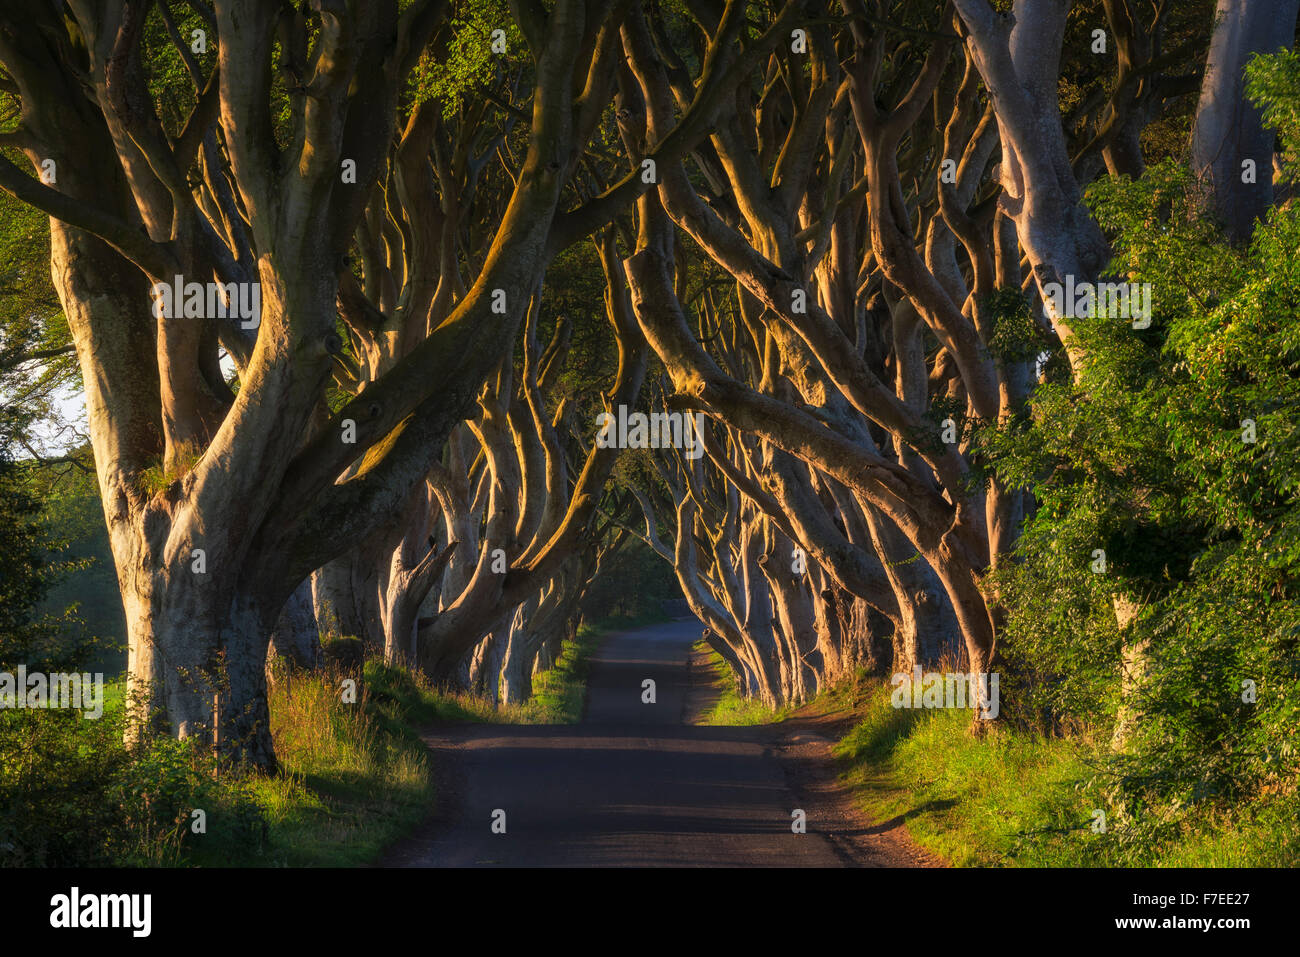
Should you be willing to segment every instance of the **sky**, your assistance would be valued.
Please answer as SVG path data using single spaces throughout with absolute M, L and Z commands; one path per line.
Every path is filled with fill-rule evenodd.
M 39 423 L 33 431 L 33 447 L 42 456 L 55 457 L 66 454 L 82 444 L 89 433 L 84 391 L 77 381 L 57 388 L 53 395 L 58 421 L 47 421 Z M 227 354 L 222 352 L 219 363 L 223 373 L 228 379 L 234 372 L 233 362 Z M 15 450 L 14 454 L 19 460 L 30 457 L 26 450 Z M 6 400 L 0 392 L 0 404 Z

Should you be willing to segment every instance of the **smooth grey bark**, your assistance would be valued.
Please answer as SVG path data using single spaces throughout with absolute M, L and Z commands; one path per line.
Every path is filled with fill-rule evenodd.
M 1215 23 L 1192 134 L 1192 168 L 1200 179 L 1206 209 L 1218 218 L 1232 242 L 1248 242 L 1256 221 L 1264 218 L 1273 201 L 1273 149 L 1275 133 L 1263 127 L 1261 111 L 1246 98 L 1244 68 L 1254 55 L 1289 47 L 1294 37 L 1300 0 L 1217 0 Z M 1245 173 L 1247 165 L 1253 166 L 1252 175 Z
M 332 560 L 312 574 L 311 583 L 314 614 L 322 632 L 332 636 L 360 637 L 362 630 L 352 578 L 353 553 L 346 553 L 338 558 Z
M 310 581 L 304 581 L 294 592 L 284 606 L 271 637 L 271 646 L 274 656 L 287 660 L 295 667 L 314 668 L 320 663 L 320 633 L 313 605 Z
M 1094 281 L 1106 266 L 1110 247 L 1082 201 L 1082 192 L 1071 165 L 1061 120 L 1058 88 L 1061 47 L 1071 3 L 1066 0 L 1015 0 L 1009 13 L 996 12 L 987 0 L 952 0 L 969 33 L 965 44 L 993 100 L 1002 151 L 1000 167 L 1002 189 L 1001 209 L 1015 221 L 1021 247 L 1025 251 L 1040 291 L 1046 283 L 1064 283 L 1069 275 L 1077 281 Z M 1055 313 L 1050 317 L 1074 368 L 1078 369 L 1083 359 L 1073 344 L 1069 318 Z

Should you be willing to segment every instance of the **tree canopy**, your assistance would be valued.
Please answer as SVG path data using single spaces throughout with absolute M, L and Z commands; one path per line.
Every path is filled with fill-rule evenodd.
M 772 705 L 803 701 L 861 669 L 882 676 L 950 662 L 972 675 L 1006 671 L 1004 718 L 1054 732 L 1077 720 L 1105 726 L 1117 794 L 1188 801 L 1249 788 L 1295 769 L 1297 635 L 1295 143 L 1300 132 L 1295 0 L 1142 5 L 1128 0 L 673 2 L 438 0 L 273 4 L 253 0 L 13 0 L 0 14 L 0 186 L 6 191 L 0 389 L 13 396 L 4 441 L 20 444 L 60 383 L 82 383 L 96 474 L 127 625 L 136 741 L 163 732 L 212 744 L 224 758 L 275 770 L 266 699 L 267 657 L 316 668 L 321 634 L 353 636 L 386 661 L 505 703 L 528 697 L 534 669 L 553 659 L 591 596 L 656 555 L 744 693 Z

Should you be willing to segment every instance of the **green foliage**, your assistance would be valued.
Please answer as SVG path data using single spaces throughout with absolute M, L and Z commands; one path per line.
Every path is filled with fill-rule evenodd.
M 0 711 L 0 866 L 88 866 L 109 864 L 116 856 L 112 836 L 118 811 L 107 798 L 107 783 L 119 778 L 128 767 L 114 719 L 86 720 L 74 711 Z
M 66 428 L 60 408 L 60 397 L 78 386 L 80 373 L 65 317 L 52 284 L 49 262 L 50 247 L 48 217 L 0 190 L 0 452 L 15 457 L 29 455 L 29 446 L 50 444 L 46 441 Z M 28 159 L 15 151 L 7 151 L 7 158 L 22 168 L 30 168 Z
M 605 288 L 601 266 L 593 243 L 576 243 L 559 253 L 548 268 L 542 292 L 542 307 L 537 335 L 539 348 L 544 353 L 562 318 L 570 324 L 570 345 L 564 361 L 558 394 L 585 400 L 580 411 L 582 425 L 593 430 L 596 416 L 600 409 L 599 394 L 609 387 L 617 367 L 617 347 L 604 306 Z M 523 345 L 521 340 L 518 350 L 518 360 L 522 365 Z
M 1000 288 L 989 295 L 981 305 L 981 312 L 990 318 L 993 332 L 989 339 L 989 351 L 997 361 L 1004 364 L 1033 361 L 1046 350 L 1048 345 L 1044 331 L 1034 319 L 1031 306 L 1026 296 L 1017 289 Z
M 1170 161 L 1152 167 L 1140 181 L 1102 180 L 1088 195 L 1100 222 L 1114 237 L 1113 273 L 1153 285 L 1153 322 L 1142 333 L 1115 319 L 1079 319 L 1075 329 L 1086 365 L 1073 382 L 1041 385 L 1027 417 L 984 438 L 1005 483 L 1034 490 L 1037 504 L 1015 556 L 995 579 L 1009 614 L 1003 645 L 1010 674 L 1002 687 L 1009 714 L 1040 730 L 1092 729 L 1098 739 L 1093 780 L 1130 841 L 1148 847 L 1184 837 L 1210 816 L 1271 794 L 1294 797 L 1300 758 L 1292 739 L 1300 718 L 1300 372 L 1300 262 L 1300 220 L 1294 208 L 1278 210 L 1245 251 L 1233 250 L 1198 213 L 1190 173 Z M 1300 61 L 1290 56 L 1254 70 L 1281 90 L 1294 81 Z M 1139 649 L 1135 686 L 1124 696 L 1119 666 L 1124 649 Z M 1136 717 L 1130 733 L 1112 748 L 1109 735 L 1122 705 Z M 1131 624 L 1116 618 L 1117 603 L 1140 609 Z M 1105 570 L 1097 573 L 1096 550 L 1104 550 Z
M 766 706 L 756 698 L 742 696 L 739 692 L 735 674 L 722 656 L 708 648 L 704 641 L 694 645 L 695 651 L 708 651 L 708 665 L 713 674 L 713 682 L 718 698 L 698 720 L 698 724 L 708 726 L 753 726 L 779 722 L 786 719 L 793 710 L 792 706 L 786 706 L 776 709 Z
M 213 759 L 198 752 L 193 741 L 162 739 L 133 754 L 122 745 L 123 708 L 110 706 L 96 721 L 70 710 L 0 711 L 0 866 L 88 866 L 173 864 L 184 860 L 200 845 L 220 845 L 228 848 L 261 847 L 267 828 L 246 780 L 219 776 Z M 207 833 L 198 836 L 191 831 L 192 810 L 202 808 L 208 819 Z
M 681 593 L 671 567 L 650 548 L 639 540 L 629 542 L 607 561 L 584 595 L 581 606 L 584 617 L 592 621 L 598 620 L 611 627 L 629 627 L 634 623 L 650 623 L 663 620 L 662 602 L 667 599 L 680 599 Z
M 62 576 L 84 567 L 85 563 L 66 559 L 58 555 L 65 543 L 56 539 L 48 525 L 41 520 L 41 502 L 28 479 L 29 467 L 8 461 L 0 448 L 0 670 L 11 670 L 19 664 L 46 671 L 76 670 L 93 655 L 95 642 L 87 636 L 75 609 L 49 610 L 48 594 Z
M 1300 156 L 1296 155 L 1300 147 L 1300 52 L 1283 48 L 1273 55 L 1255 57 L 1248 63 L 1245 75 L 1254 98 L 1262 110 L 1266 125 L 1275 130 L 1282 140 L 1284 149 L 1283 180 L 1293 183 L 1300 168 Z
M 505 0 L 456 0 L 449 21 L 449 28 L 445 30 L 445 53 L 436 57 L 427 54 L 422 57 L 411 78 L 411 91 L 415 104 L 435 99 L 440 101 L 444 118 L 450 119 L 459 113 L 468 95 L 491 85 L 508 69 L 517 68 L 527 62 L 527 49 L 524 38 Z M 497 53 L 492 50 L 493 33 L 496 29 L 504 31 L 505 53 Z
M 46 543 L 42 539 L 39 523 L 34 519 L 40 506 L 19 480 L 14 465 L 0 457 L 0 668 L 23 662 L 35 636 L 31 621 L 32 609 L 43 597 L 48 587 Z
M 170 35 L 160 9 L 152 6 L 144 28 L 142 63 L 147 71 L 149 90 L 152 100 L 159 106 L 160 118 L 169 135 L 178 136 L 197 99 L 197 92 L 186 61 L 196 65 L 202 77 L 210 76 L 217 59 L 217 33 L 199 13 L 185 4 L 173 4 L 167 6 L 176 32 L 175 39 Z M 199 39 L 194 33 L 202 30 L 204 50 L 196 52 Z
M 957 866 L 1097 867 L 1102 866 L 1292 866 L 1300 849 L 1300 804 L 1285 792 L 1265 791 L 1231 806 L 1202 805 L 1195 814 L 1179 814 L 1179 826 L 1156 830 L 1114 814 L 1103 774 L 1098 774 L 1096 753 L 1087 737 L 1047 737 L 1005 724 L 981 736 L 971 735 L 969 712 L 939 709 L 924 711 L 891 707 L 889 686 L 881 684 L 868 694 L 861 720 L 834 748 L 849 781 L 871 814 L 882 821 L 904 815 L 911 837 Z M 1098 808 L 1106 814 L 1104 834 L 1094 831 Z
M 87 651 L 95 649 L 86 666 L 117 675 L 125 665 L 126 623 L 90 448 L 85 446 L 68 453 L 60 462 L 43 464 L 23 463 L 24 485 L 41 504 L 39 517 L 44 537 L 50 542 L 52 566 L 47 594 L 35 607 L 37 618 L 48 616 L 59 622 L 60 644 L 84 632 Z
M 124 710 L 118 685 L 99 720 L 83 719 L 78 712 L 54 710 L 0 710 L 0 866 L 219 866 L 354 865 L 369 862 L 424 815 L 433 794 L 428 762 L 415 728 L 438 714 L 433 696 L 406 672 L 369 665 L 356 704 L 342 703 L 338 671 L 278 675 L 270 694 L 271 717 L 282 773 L 274 778 L 223 768 L 192 739 L 159 738 L 132 752 L 123 745 Z M 205 832 L 194 833 L 195 809 L 204 811 Z

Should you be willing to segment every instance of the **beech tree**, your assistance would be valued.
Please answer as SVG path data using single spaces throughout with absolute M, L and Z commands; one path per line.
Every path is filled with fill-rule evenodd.
M 265 709 L 264 672 L 267 639 L 287 598 L 306 577 L 397 507 L 427 470 L 429 453 L 461 419 L 520 321 L 544 264 L 547 238 L 566 174 L 576 158 L 575 102 L 567 92 L 585 76 L 578 50 L 593 48 L 602 22 L 576 3 L 520 11 L 537 70 L 528 153 L 482 269 L 431 335 L 333 415 L 322 415 L 323 393 L 340 346 L 335 324 L 340 272 L 386 154 L 403 83 L 445 12 L 444 4 L 321 6 L 305 14 L 247 2 L 217 3 L 207 27 L 217 54 L 183 127 L 166 130 L 146 84 L 142 40 L 149 3 L 72 3 L 66 20 L 40 2 L 11 5 L 5 12 L 2 61 L 17 87 L 24 113 L 14 136 L 37 171 L 52 158 L 60 174 L 48 185 L 4 164 L 5 188 L 51 214 L 54 278 L 79 351 L 99 475 L 128 619 L 132 690 L 178 734 L 213 734 L 224 750 L 265 768 L 275 766 Z M 254 336 L 216 320 L 152 319 L 149 286 L 178 276 L 260 284 L 261 314 Z M 216 366 L 219 342 L 237 364 L 238 392 L 227 390 Z M 161 470 L 161 489 L 149 488 L 148 470 Z M 361 469 L 340 482 L 343 471 L 365 454 Z M 340 440 L 347 423 L 355 423 L 355 443 Z
M 1091 359 L 1054 287 L 1124 278 L 1083 191 L 1098 179 L 1141 175 L 1152 131 L 1190 147 L 1169 117 L 1201 89 L 1192 154 L 1212 175 L 1221 205 L 1234 193 L 1203 148 L 1239 104 L 1240 61 L 1270 25 L 1279 39 L 1294 31 L 1295 3 L 1223 4 L 1206 65 L 1208 1 L 1177 8 L 1115 0 L 976 0 L 643 4 L 529 0 L 461 9 L 433 0 L 275 6 L 248 0 L 180 4 L 159 0 L 15 0 L 0 15 L 3 96 L 18 111 L 3 133 L 0 187 L 50 217 L 52 274 L 80 364 L 101 491 L 128 622 L 131 687 L 145 718 L 132 731 L 201 735 L 233 758 L 274 769 L 264 690 L 268 651 L 311 666 L 320 627 L 360 636 L 372 653 L 509 703 L 527 697 L 531 671 L 571 629 L 578 599 L 611 553 L 636 534 L 672 565 L 684 595 L 747 692 L 773 703 L 802 700 L 859 665 L 905 671 L 956 653 L 970 672 L 994 670 L 1005 612 L 993 572 L 1007 562 L 1036 497 L 992 467 L 987 435 L 1021 421 L 1039 384 L 1080 381 Z M 662 412 L 702 416 L 702 457 L 660 448 L 633 470 L 593 435 L 597 411 L 641 406 L 646 396 Z M 582 248 L 594 289 L 582 328 L 599 327 L 617 355 L 579 395 L 564 383 L 574 324 L 548 307 L 559 258 Z M 1270 200 L 1264 187 L 1252 193 L 1250 223 Z
M 792 540 L 839 582 L 906 633 L 922 619 L 956 615 L 971 670 L 985 670 L 993 659 L 999 607 L 983 578 L 1014 543 L 1029 500 L 984 473 L 972 430 L 1021 416 L 1044 354 L 1060 346 L 1076 372 L 1086 358 L 1073 344 L 1068 315 L 1045 310 L 1047 284 L 1104 279 L 1110 247 L 1082 201 L 1082 184 L 1106 165 L 1117 172 L 1141 172 L 1132 137 L 1193 85 L 1164 69 L 1185 66 L 1193 53 L 1160 56 L 1167 10 L 1145 23 L 1124 4 L 1096 5 L 1093 12 L 1116 31 L 1120 79 L 1068 130 L 1056 94 L 1068 4 L 1024 2 L 1003 16 L 984 3 L 935 4 L 909 23 L 887 20 L 864 5 L 843 4 L 843 31 L 815 21 L 769 59 L 766 75 L 738 89 L 737 107 L 694 155 L 698 178 L 676 165 L 660 169 L 659 197 L 669 218 L 738 283 L 738 307 L 757 346 L 744 369 L 724 360 L 713 333 L 694 335 L 672 293 L 682 285 L 681 259 L 662 223 L 628 263 L 642 326 L 673 379 L 679 403 L 705 410 L 728 426 L 793 456 L 850 492 L 817 514 L 811 494 L 795 495 L 788 472 L 773 463 L 755 471 L 775 494 L 757 494 L 743 471 L 728 475 L 738 492 L 790 528 Z M 624 41 L 646 115 L 646 146 L 654 145 L 656 122 L 666 128 L 691 79 L 665 22 L 648 23 L 634 13 L 624 27 Z M 869 539 L 849 530 L 865 524 L 894 594 L 883 602 L 867 556 L 853 552 Z M 678 526 L 677 562 L 693 558 L 690 520 Z M 927 40 L 883 56 L 891 31 Z M 702 576 L 718 591 L 722 566 L 744 567 L 738 554 Z M 706 33 L 719 12 L 691 8 Z M 690 511 L 700 506 L 698 491 L 681 495 L 677 503 Z M 751 604 L 731 621 L 753 622 Z M 894 661 L 906 668 L 916 657 L 905 652 Z
M 143 709 L 180 735 L 211 733 L 221 749 L 264 768 L 274 767 L 264 696 L 265 646 L 286 601 L 312 572 L 343 553 L 410 501 L 454 428 L 467 417 L 483 383 L 499 372 L 550 256 L 598 228 L 647 187 L 631 173 L 588 202 L 562 209 L 560 200 L 607 101 L 618 11 L 594 3 L 522 4 L 511 9 L 533 60 L 531 102 L 521 113 L 531 130 L 510 194 L 472 281 L 438 291 L 412 236 L 411 292 L 377 307 L 387 328 L 428 332 L 368 359 L 367 385 L 332 413 L 324 400 L 342 348 L 335 318 L 355 301 L 345 262 L 387 162 L 404 82 L 445 17 L 446 4 L 320 4 L 302 13 L 239 1 L 198 8 L 211 63 L 191 56 L 167 4 L 70 2 L 66 17 L 42 2 L 12 4 L 4 13 L 1 57 L 21 106 L 21 122 L 7 135 L 47 182 L 0 163 L 5 189 L 51 215 L 52 270 L 81 360 L 96 460 L 128 622 L 132 690 Z M 259 285 L 261 311 L 255 331 L 215 317 L 152 316 L 150 288 L 177 278 Z M 195 105 L 169 122 L 148 81 L 146 41 L 155 11 L 196 83 Z M 522 567 L 497 584 L 515 605 L 542 587 L 568 554 L 544 543 L 518 557 Z M 679 157 L 708 126 L 728 78 L 716 72 L 701 88 L 665 158 Z M 600 467 L 579 477 L 573 510 L 590 509 Z M 220 375 L 219 348 L 235 363 L 237 392 Z M 405 125 L 418 141 L 425 128 L 417 109 Z M 438 619 L 449 632 L 459 610 L 453 606 Z M 571 521 L 561 534 L 576 536 L 582 523 Z
M 1273 202 L 1274 158 L 1274 130 L 1265 129 L 1260 111 L 1245 95 L 1245 67 L 1252 56 L 1288 48 L 1295 33 L 1300 3 L 1294 0 L 1248 3 L 1237 0 L 1218 0 L 1192 142 L 1192 166 L 1203 179 L 1206 206 L 1223 222 L 1227 234 L 1237 242 L 1248 241 L 1257 220 L 1262 218 Z

